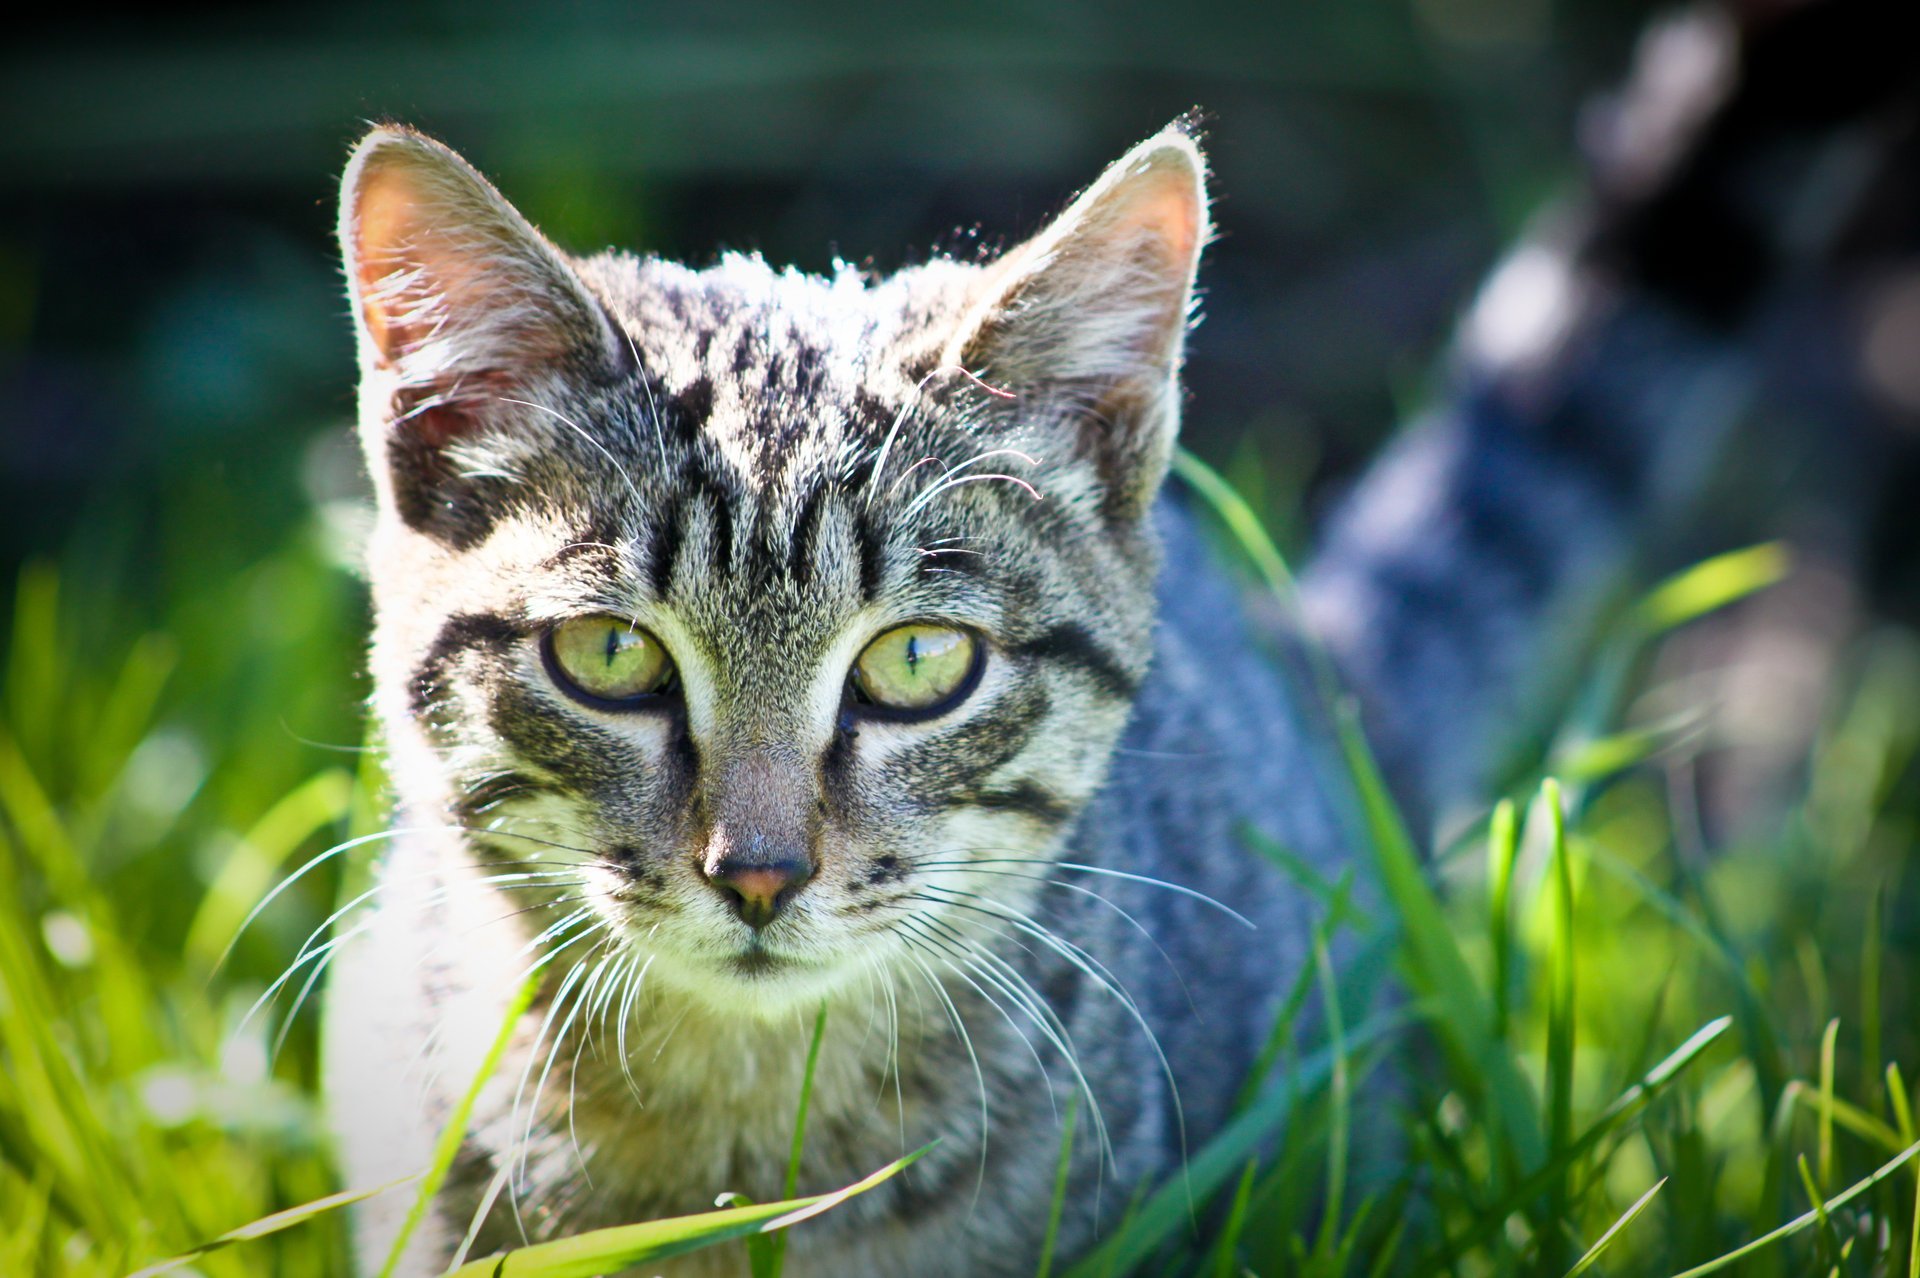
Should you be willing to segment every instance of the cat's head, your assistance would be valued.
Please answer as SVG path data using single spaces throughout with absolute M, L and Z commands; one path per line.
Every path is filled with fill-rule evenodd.
M 1178 125 L 1135 147 L 1038 236 L 989 263 L 935 260 L 879 280 L 845 267 L 825 279 L 730 255 L 705 271 L 617 253 L 575 259 L 554 248 L 458 155 L 414 132 L 382 127 L 362 141 L 345 174 L 340 228 L 359 339 L 362 436 L 380 507 L 369 560 L 377 615 L 374 672 L 405 822 L 457 824 L 474 856 L 499 873 L 551 873 L 551 904 L 542 924 L 573 915 L 649 956 L 655 976 L 723 1006 L 772 1013 L 884 964 L 944 959 L 1028 909 L 1040 868 L 1099 785 L 1149 659 L 1155 555 L 1147 516 L 1178 431 L 1178 369 L 1207 222 L 1201 153 Z

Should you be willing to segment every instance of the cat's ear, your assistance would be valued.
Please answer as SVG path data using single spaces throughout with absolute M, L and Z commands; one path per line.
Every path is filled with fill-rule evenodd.
M 554 247 L 468 163 L 444 145 L 410 130 L 385 126 L 374 129 L 356 148 L 343 177 L 339 230 L 357 328 L 367 413 L 389 432 L 436 449 L 470 433 L 515 396 L 526 399 L 550 377 L 610 375 L 620 368 L 622 347 L 602 307 Z
M 1144 515 L 1168 468 L 1179 423 L 1178 375 L 1192 309 L 1197 262 L 1209 234 L 1204 159 L 1185 123 L 1177 123 L 1139 145 L 1114 164 L 1051 225 L 997 263 L 987 291 L 950 344 L 943 359 L 1015 394 L 1015 411 L 1025 422 L 1050 421 L 1052 430 L 1072 432 L 1066 446 L 1093 464 L 1104 487 L 1109 511 L 1128 519 Z

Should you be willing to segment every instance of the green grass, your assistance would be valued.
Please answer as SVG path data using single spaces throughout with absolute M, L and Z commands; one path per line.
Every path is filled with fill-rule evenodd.
M 1357 907 L 1346 882 L 1300 881 L 1322 906 L 1313 966 L 1286 1005 L 1330 1008 L 1312 1032 L 1281 1023 L 1232 1120 L 1167 1183 L 1126 1188 L 1124 1218 L 1092 1256 L 1049 1255 L 1053 1274 L 1346 1275 L 1920 1275 L 1920 1142 L 1908 1080 L 1920 1070 L 1920 1019 L 1909 975 L 1920 931 L 1913 886 L 1903 875 L 1920 827 L 1920 635 L 1887 626 L 1860 636 L 1837 675 L 1822 729 L 1765 828 L 1703 858 L 1668 780 L 1701 744 L 1685 726 L 1624 718 L 1662 636 L 1775 581 L 1789 568 L 1773 547 L 1718 558 L 1651 591 L 1597 650 L 1551 753 L 1519 771 L 1483 820 L 1432 863 L 1419 856 L 1330 682 L 1368 835 L 1365 868 L 1385 890 Z M 308 743 L 356 741 L 356 589 L 298 529 L 249 564 L 173 577 L 158 601 L 137 602 L 102 570 L 28 568 L 17 581 L 0 689 L 0 1273 L 121 1277 L 175 1257 L 179 1274 L 315 1276 L 346 1273 L 339 1194 L 329 1161 L 317 1106 L 313 1009 L 288 1016 L 303 977 L 290 982 L 271 1017 L 245 1014 L 335 904 L 346 868 L 331 860 L 288 887 L 225 953 L 255 902 L 295 866 L 376 819 L 355 755 Z M 578 1275 L 726 1237 L 763 1237 L 896 1169 L 851 1187 L 792 1184 L 789 1203 L 732 1206 L 690 1221 L 650 1222 L 520 1253 L 506 1272 Z M 1288 589 L 1286 567 L 1251 510 L 1188 458 L 1181 471 L 1217 503 L 1267 586 Z M 778 1243 L 750 1246 L 757 1272 L 778 1272 Z M 432 1176 L 384 1191 L 426 1199 Z M 796 1097 L 795 1153 L 804 1137 L 804 1097 Z M 1381 1094 L 1388 1072 L 1414 1080 Z

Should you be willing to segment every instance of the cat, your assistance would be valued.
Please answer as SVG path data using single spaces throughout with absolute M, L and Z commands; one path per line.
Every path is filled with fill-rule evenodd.
M 733 255 L 706 272 L 622 255 L 566 259 L 454 154 L 413 132 L 380 128 L 362 143 L 346 176 L 342 228 L 360 333 L 363 431 L 381 516 L 369 557 L 377 613 L 372 665 L 400 811 L 369 935 L 343 952 L 332 996 L 353 1018 L 332 1040 L 331 1085 L 353 1180 L 375 1183 L 418 1167 L 535 956 L 571 944 L 486 1097 L 416 1266 L 437 1271 L 503 1165 L 529 1238 L 702 1209 L 724 1191 L 778 1198 L 815 1008 L 828 1004 L 800 1182 L 835 1187 L 939 1137 L 919 1164 L 793 1239 L 789 1273 L 982 1273 L 1028 1266 L 1037 1252 L 1067 1097 L 1085 1094 L 1063 1245 L 1090 1239 L 1097 1183 L 1128 1184 L 1178 1163 L 1184 1136 L 1216 1127 L 1303 956 L 1312 911 L 1243 848 L 1237 825 L 1254 819 L 1292 847 L 1335 850 L 1339 818 L 1310 782 L 1292 726 L 1301 721 L 1183 517 L 1156 507 L 1178 422 L 1177 376 L 1208 219 L 1200 149 L 1178 126 L 1131 151 L 1042 235 L 989 267 L 939 259 L 883 280 L 808 277 Z M 513 1211 L 488 1216 L 475 1255 L 519 1240 Z M 364 1255 L 382 1255 L 393 1219 L 366 1212 Z M 1179 891 L 1089 871 L 1045 872 L 1056 861 L 1166 879 Z M 573 1048 L 611 1015 L 618 1047 Z M 725 1252 L 682 1262 L 689 1273 L 737 1269 Z
M 1222 1123 L 1311 952 L 1321 905 L 1253 841 L 1372 902 L 1360 811 L 1329 717 L 1321 660 L 1353 686 L 1388 775 L 1420 823 L 1483 792 L 1500 745 L 1553 685 L 1551 653 L 1576 650 L 1656 519 L 1685 508 L 1740 410 L 1747 382 L 1734 330 L 1691 305 L 1685 278 L 1643 288 L 1592 225 L 1536 234 L 1499 269 L 1464 324 L 1448 393 L 1376 466 L 1336 518 L 1287 615 L 1247 602 L 1185 499 L 1163 490 L 1179 427 L 1180 369 L 1212 221 L 1197 132 L 1179 122 L 1130 150 L 1037 236 L 989 261 L 938 258 L 878 279 L 846 266 L 819 278 L 731 254 L 704 271 L 616 252 L 573 258 L 547 242 L 474 168 L 438 142 L 396 125 L 366 135 L 344 174 L 340 231 L 359 346 L 361 435 L 379 506 L 371 547 L 374 705 L 398 804 L 366 907 L 348 918 L 328 996 L 327 1090 L 349 1183 L 371 1186 L 420 1170 L 535 966 L 548 977 L 519 1018 L 403 1274 L 585 1229 L 705 1210 L 723 1193 L 780 1198 L 815 1017 L 823 1015 L 799 1180 L 803 1192 L 840 1186 L 937 1139 L 903 1174 L 792 1232 L 790 1275 L 1029 1273 L 1041 1248 L 1066 1114 L 1077 1113 L 1057 1245 L 1069 1256 L 1097 1241 L 1136 1184 L 1166 1179 Z M 394 1245 L 409 1193 L 361 1206 L 356 1248 L 371 1273 Z M 645 1271 L 738 1273 L 731 1245 Z M 1717 83 L 1667 107 L 1694 126 L 1720 106 Z M 1310 999 L 1295 1036 L 1314 1043 L 1320 1010 Z

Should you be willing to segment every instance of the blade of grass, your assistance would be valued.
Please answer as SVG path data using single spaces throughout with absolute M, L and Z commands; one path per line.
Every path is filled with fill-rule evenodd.
M 1515 807 L 1511 799 L 1502 799 L 1496 806 L 1491 818 L 1488 841 L 1489 931 L 1493 964 L 1494 1032 L 1504 1042 L 1508 1036 L 1510 1017 L 1512 945 L 1511 912 L 1511 892 L 1518 845 L 1518 829 Z
M 1172 463 L 1173 472 L 1193 488 L 1213 510 L 1249 557 L 1268 588 L 1279 595 L 1290 597 L 1294 589 L 1294 579 L 1282 556 L 1252 509 L 1220 474 L 1184 448 L 1176 448 Z
M 1367 1272 L 1367 1278 L 1384 1278 L 1390 1272 L 1406 1236 L 1410 1221 L 1407 1215 L 1401 1213 L 1396 1215 L 1394 1224 L 1381 1244 L 1372 1265 Z
M 784 1182 L 784 1196 L 790 1199 L 796 1195 L 800 1168 L 804 1147 L 804 1133 L 829 1006 L 823 1001 L 817 1011 L 804 1070 L 801 1093 L 798 1104 L 788 1166 Z
M 1841 1098 L 1809 1087 L 1797 1080 L 1790 1083 L 1785 1096 L 1812 1109 L 1817 1120 L 1838 1124 L 1863 1139 L 1878 1145 L 1887 1153 L 1896 1152 L 1912 1141 L 1863 1108 Z
M 804 1069 L 788 1163 L 783 1188 L 783 1197 L 790 1200 L 796 1195 L 804 1146 L 804 1134 L 829 1005 L 823 1000 L 817 1011 Z M 749 1257 L 753 1278 L 778 1278 L 783 1268 L 787 1234 L 781 1232 L 770 1235 L 757 1235 L 749 1239 Z
M 1063 1122 L 1060 1150 L 1057 1162 L 1046 1230 L 1039 1262 L 1036 1271 L 1036 1278 L 1049 1278 L 1063 1214 L 1071 1164 L 1072 1142 L 1076 1125 L 1079 1094 L 1077 1090 L 1070 1095 Z
M 507 1008 L 496 1036 L 464 1094 L 444 1125 L 417 1194 L 379 1272 L 379 1278 L 392 1278 L 415 1231 L 426 1217 L 465 1140 L 478 1095 L 494 1075 L 520 1021 L 531 1004 L 541 982 L 543 970 L 538 968 L 529 973 Z
M 1823 1193 L 1826 1186 L 1832 1183 L 1833 1150 L 1834 1078 L 1839 1027 L 1838 1017 L 1828 1022 L 1822 1037 L 1820 1064 L 1820 1084 L 1819 1095 L 1822 1103 L 1818 1109 L 1818 1138 L 1817 1147 L 1819 1182 Z
M 1348 1062 L 1339 992 L 1330 957 L 1323 923 L 1313 938 L 1314 965 L 1318 974 L 1331 1058 L 1328 1105 L 1330 1110 L 1325 1198 L 1321 1223 L 1315 1239 L 1314 1258 L 1317 1265 L 1329 1259 L 1339 1238 L 1344 1194 L 1346 1188 L 1350 1108 Z
M 1820 1251 L 1826 1256 L 1837 1257 L 1841 1250 L 1841 1243 L 1835 1231 L 1825 1204 L 1823 1192 L 1816 1182 L 1806 1157 L 1803 1152 L 1796 1158 L 1796 1168 L 1804 1190 L 1812 1204 L 1815 1217 L 1815 1227 L 1821 1243 Z
M 1593 1266 L 1618 1235 L 1649 1205 L 1667 1182 L 1667 1178 L 1663 1177 L 1639 1197 L 1596 1241 L 1568 1272 L 1565 1278 L 1575 1278 Z
M 1813 1225 L 1883 1181 L 1920 1154 L 1920 1142 L 1916 1142 L 1847 1189 L 1766 1234 L 1716 1258 L 1678 1273 L 1673 1278 L 1695 1278 L 1719 1271 Z
M 1539 797 L 1548 814 L 1551 834 L 1550 862 L 1552 869 L 1554 931 L 1550 963 L 1551 979 L 1548 1008 L 1547 1076 L 1549 1149 L 1556 1161 L 1568 1149 L 1572 1138 L 1573 1059 L 1575 1042 L 1575 957 L 1573 880 L 1561 790 L 1558 781 L 1548 777 L 1542 784 Z M 1542 1243 L 1542 1267 L 1551 1273 L 1564 1265 L 1565 1230 L 1570 1224 L 1572 1158 L 1561 1160 L 1561 1172 L 1552 1181 Z
M 1908 1278 L 1920 1278 L 1920 1173 L 1915 1176 L 1915 1193 L 1909 1241 Z
M 203 896 L 191 922 L 182 950 L 203 970 L 213 971 L 228 951 L 250 909 L 269 890 L 275 873 L 314 833 L 345 816 L 352 796 L 352 777 L 346 770 L 329 766 L 279 799 L 248 831 Z
M 473 1261 L 449 1273 L 445 1278 L 597 1278 L 636 1265 L 678 1256 L 727 1241 L 784 1229 L 812 1218 L 880 1185 L 923 1156 L 934 1145 L 930 1144 L 888 1164 L 859 1181 L 830 1193 L 775 1203 L 728 1208 L 693 1215 L 599 1229 Z
M 1635 618 L 1646 635 L 1658 635 L 1780 582 L 1791 568 L 1791 558 L 1782 543 L 1770 542 L 1720 554 L 1670 576 L 1641 598 Z
M 306 1222 L 320 1215 L 366 1200 L 418 1178 L 416 1174 L 370 1189 L 344 1191 L 263 1217 L 223 1234 L 190 1250 L 134 1272 L 128 1278 L 152 1278 L 188 1267 L 210 1253 L 235 1244 L 256 1240 Z
M 1886 1085 L 1890 1104 L 1895 1120 L 1895 1125 L 1903 1143 L 1911 1143 L 1920 1137 L 1916 1131 L 1910 1101 L 1898 1062 L 1888 1062 L 1886 1069 Z
M 1349 703 L 1337 715 L 1341 742 L 1368 827 L 1368 842 L 1382 883 L 1399 916 L 1405 942 L 1401 971 L 1413 992 L 1436 1009 L 1428 1021 L 1448 1057 L 1452 1074 L 1462 1092 L 1499 1114 L 1500 1125 L 1523 1167 L 1535 1167 L 1543 1160 L 1542 1138 L 1531 1099 L 1533 1092 L 1504 1043 L 1495 1034 L 1492 1012 L 1460 950 L 1419 856 L 1361 734 L 1356 711 Z
M 1414 1272 L 1423 1274 L 1436 1272 L 1447 1264 L 1446 1254 L 1460 1255 L 1500 1233 L 1508 1218 L 1550 1187 L 1554 1179 L 1562 1174 L 1573 1160 L 1587 1153 L 1611 1132 L 1640 1113 L 1733 1024 L 1732 1016 L 1721 1016 L 1701 1028 L 1618 1097 L 1560 1155 L 1520 1183 L 1502 1199 L 1478 1213 L 1474 1226 L 1424 1258 Z
M 1234 1278 L 1236 1251 L 1245 1226 L 1246 1212 L 1258 1166 L 1258 1159 L 1248 1161 L 1236 1186 L 1226 1222 L 1215 1242 L 1215 1255 L 1212 1269 L 1214 1278 Z

